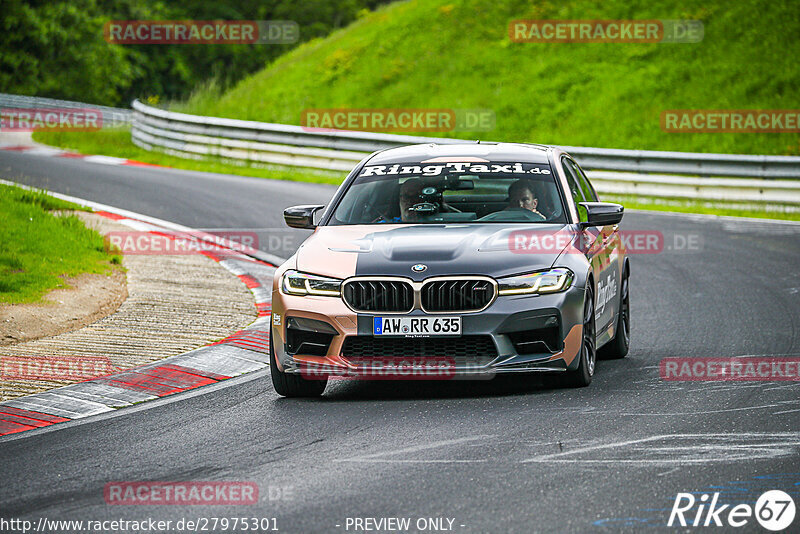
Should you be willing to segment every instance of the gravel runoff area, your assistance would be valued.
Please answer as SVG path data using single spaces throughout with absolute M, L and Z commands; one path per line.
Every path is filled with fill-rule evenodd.
M 124 255 L 123 264 L 127 271 L 127 298 L 115 312 L 82 328 L 49 337 L 0 347 L 0 361 L 3 365 L 0 377 L 0 402 L 91 378 L 85 373 L 98 372 L 102 374 L 127 369 L 191 350 L 227 336 L 252 322 L 256 317 L 253 296 L 241 280 L 215 261 L 201 254 L 181 255 Z M 89 225 L 103 234 L 113 231 L 131 232 L 131 228 L 99 215 L 86 213 L 81 215 Z M 43 307 L 42 319 L 47 321 L 47 307 Z

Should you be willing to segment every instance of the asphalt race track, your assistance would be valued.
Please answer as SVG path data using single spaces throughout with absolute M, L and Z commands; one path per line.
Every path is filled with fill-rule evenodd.
M 659 361 L 665 357 L 800 355 L 800 225 L 630 212 L 623 219 L 622 230 L 657 230 L 665 236 L 662 253 L 632 255 L 632 348 L 627 360 L 601 361 L 592 386 L 575 390 L 551 389 L 543 377 L 516 377 L 485 381 L 421 382 L 335 382 L 320 401 L 280 399 L 263 372 L 144 405 L 0 440 L 0 516 L 75 520 L 275 517 L 280 532 L 355 532 L 349 518 L 443 518 L 454 532 L 562 532 L 663 530 L 678 492 L 720 492 L 726 502 L 752 504 L 765 489 L 782 489 L 800 501 L 800 385 L 796 382 L 675 382 L 659 378 Z M 294 204 L 326 202 L 334 187 L 150 168 L 104 166 L 75 160 L 0 152 L 0 178 L 45 188 L 198 228 L 260 228 L 263 243 L 270 227 L 283 231 L 282 208 Z M 260 486 L 260 503 L 248 506 L 109 506 L 102 493 L 108 481 L 148 481 L 201 480 L 250 481 Z M 743 532 L 764 531 L 753 519 Z

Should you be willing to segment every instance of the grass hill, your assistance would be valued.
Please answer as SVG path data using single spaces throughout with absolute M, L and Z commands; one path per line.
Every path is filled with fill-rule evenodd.
M 437 134 L 456 137 L 598 147 L 765 154 L 800 154 L 800 133 L 668 133 L 661 130 L 660 113 L 672 109 L 800 109 L 800 69 L 796 68 L 800 50 L 800 20 L 795 3 L 784 0 L 610 0 L 600 3 L 589 0 L 413 0 L 389 4 L 325 38 L 313 40 L 287 53 L 221 95 L 212 86 L 197 90 L 190 99 L 173 109 L 200 114 L 298 125 L 304 108 L 484 108 L 494 110 L 497 125 L 493 131 Z M 515 19 L 691 19 L 703 21 L 706 33 L 700 43 L 514 43 L 508 37 L 508 22 Z

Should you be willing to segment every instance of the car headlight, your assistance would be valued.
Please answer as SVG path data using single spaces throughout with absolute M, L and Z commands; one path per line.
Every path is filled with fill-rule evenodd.
M 554 269 L 498 279 L 499 289 L 498 293 L 500 296 L 509 295 L 532 294 L 552 293 L 566 290 L 571 286 L 574 276 L 571 270 L 564 268 L 556 268 Z
M 341 293 L 341 286 L 342 280 L 305 273 L 292 270 L 288 270 L 283 274 L 281 285 L 283 292 L 292 295 L 313 295 L 339 297 Z

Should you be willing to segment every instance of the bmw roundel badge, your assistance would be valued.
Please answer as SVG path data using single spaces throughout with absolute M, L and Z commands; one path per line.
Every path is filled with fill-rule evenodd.
M 424 272 L 427 268 L 427 266 L 423 264 L 416 264 L 411 267 L 412 272 L 413 271 L 419 273 Z

